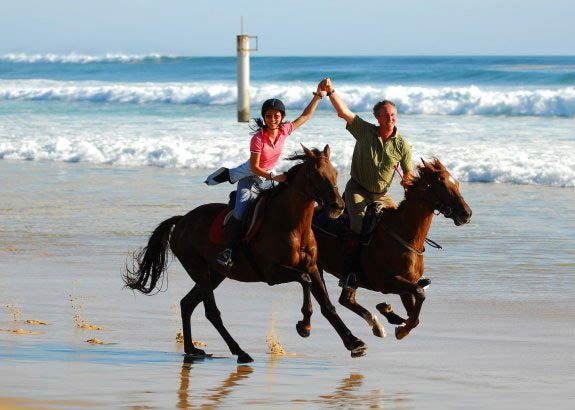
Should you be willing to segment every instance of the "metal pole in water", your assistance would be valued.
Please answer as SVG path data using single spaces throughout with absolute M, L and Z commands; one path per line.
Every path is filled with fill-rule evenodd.
M 238 93 L 237 102 L 238 122 L 249 122 L 250 112 L 250 98 L 249 91 L 250 69 L 250 51 L 257 51 L 257 37 L 245 35 L 243 33 L 243 16 L 241 22 L 241 34 L 237 36 L 237 79 Z M 256 38 L 256 49 L 250 49 L 250 38 Z
M 249 84 L 249 62 L 249 37 L 246 35 L 237 35 L 237 75 L 238 95 L 237 100 L 238 122 L 249 122 L 250 109 Z

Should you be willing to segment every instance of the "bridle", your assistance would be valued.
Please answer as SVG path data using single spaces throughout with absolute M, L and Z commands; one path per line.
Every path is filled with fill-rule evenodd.
M 442 201 L 440 196 L 437 192 L 434 185 L 430 183 L 427 183 L 426 189 L 430 192 L 435 196 L 436 202 L 432 206 L 434 209 L 434 214 L 437 215 L 442 214 L 449 219 L 453 214 L 453 210 L 451 206 L 447 205 Z
M 442 214 L 446 217 L 451 217 L 453 213 L 452 207 L 445 204 L 441 199 L 440 195 L 436 191 L 434 185 L 428 182 L 425 188 L 435 196 L 436 202 L 431 204 L 433 208 L 433 213 L 436 215 Z M 405 180 L 402 174 L 399 170 L 397 165 L 395 165 L 394 168 L 396 172 L 399 176 L 404 183 Z
M 305 161 L 303 166 L 306 167 L 304 170 L 306 182 L 306 187 L 311 186 L 311 194 L 309 191 L 308 194 L 309 196 L 322 207 L 326 206 L 326 201 L 319 194 L 320 190 L 313 180 L 309 167 L 312 161 L 307 160 L 309 161 Z M 322 156 L 317 159 L 320 160 L 324 157 L 327 161 L 327 157 Z M 337 185 L 332 185 L 331 188 L 337 189 Z

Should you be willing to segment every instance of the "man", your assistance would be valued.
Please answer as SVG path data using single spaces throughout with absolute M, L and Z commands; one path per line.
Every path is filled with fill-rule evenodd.
M 413 166 L 411 145 L 400 135 L 396 127 L 397 111 L 395 104 L 387 99 L 379 102 L 373 107 L 373 113 L 379 125 L 371 124 L 352 112 L 336 92 L 330 79 L 326 77 L 323 81 L 323 88 L 326 92 L 339 117 L 343 118 L 347 123 L 346 128 L 356 140 L 351 165 L 351 177 L 346 186 L 344 199 L 350 220 L 350 226 L 357 244 L 362 229 L 363 219 L 367 206 L 374 202 L 379 202 L 385 207 L 396 207 L 395 201 L 386 193 L 394 176 L 395 167 L 399 164 L 403 171 L 402 185 L 412 177 Z M 356 270 L 359 263 L 359 245 L 349 252 L 346 258 L 342 283 L 342 287 L 354 286 L 355 279 L 351 273 Z

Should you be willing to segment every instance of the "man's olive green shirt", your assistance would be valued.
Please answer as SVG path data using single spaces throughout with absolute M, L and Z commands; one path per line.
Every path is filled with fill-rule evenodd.
M 382 193 L 386 191 L 392 182 L 395 166 L 399 163 L 404 173 L 413 171 L 411 146 L 398 132 L 395 127 L 392 136 L 383 143 L 378 132 L 378 126 L 365 121 L 356 115 L 352 123 L 345 127 L 356 139 L 351 166 L 351 177 L 365 189 L 372 193 Z

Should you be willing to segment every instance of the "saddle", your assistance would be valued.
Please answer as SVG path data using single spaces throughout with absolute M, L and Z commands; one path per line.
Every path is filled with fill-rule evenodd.
M 256 235 L 259 231 L 263 222 L 263 218 L 266 202 L 266 197 L 258 197 L 253 204 L 248 210 L 242 226 L 242 236 L 244 242 L 250 242 Z M 226 207 L 219 213 L 210 226 L 209 239 L 212 243 L 224 246 L 226 237 L 225 230 L 225 226 L 232 214 L 236 191 L 232 191 L 230 194 L 230 199 Z
M 333 220 L 328 217 L 328 213 L 321 209 L 317 209 L 314 213 L 312 224 L 313 228 L 320 230 L 329 235 L 336 237 L 345 243 L 349 242 L 349 237 L 354 235 L 351 233 L 349 217 L 345 211 L 339 218 Z M 359 238 L 359 245 L 367 245 L 370 241 L 381 214 L 384 208 L 381 203 L 374 202 L 366 208 L 366 213 L 364 217 L 361 232 Z
M 383 208 L 382 204 L 378 203 L 372 203 L 367 207 L 359 237 L 355 233 L 351 231 L 349 218 L 345 211 L 338 219 L 333 220 L 328 217 L 326 212 L 320 210 L 315 213 L 312 223 L 314 231 L 319 230 L 331 236 L 338 238 L 343 245 L 344 259 L 344 270 L 348 270 L 349 273 L 354 273 L 347 276 L 343 276 L 340 280 L 340 286 L 356 288 L 361 284 L 365 287 L 370 288 L 369 281 L 363 271 L 361 264 L 361 253 L 365 245 L 369 244 L 374 231 Z

